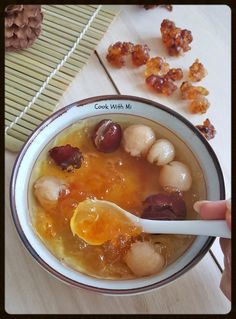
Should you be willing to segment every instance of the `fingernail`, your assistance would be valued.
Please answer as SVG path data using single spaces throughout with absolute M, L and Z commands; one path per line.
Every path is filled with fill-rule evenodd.
M 194 203 L 193 208 L 198 214 L 200 212 L 200 208 L 202 205 L 203 204 L 209 202 L 205 200 L 201 200 L 203 201 L 198 201 Z
M 231 198 L 227 200 L 226 199 L 226 204 L 228 213 L 232 214 L 231 213 Z

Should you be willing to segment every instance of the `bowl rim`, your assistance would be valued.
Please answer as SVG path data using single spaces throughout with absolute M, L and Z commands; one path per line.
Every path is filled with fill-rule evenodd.
M 144 103 L 163 110 L 171 115 L 176 117 L 193 131 L 205 146 L 209 154 L 212 159 L 217 172 L 220 190 L 220 200 L 225 199 L 225 188 L 223 174 L 217 157 L 214 151 L 206 139 L 192 123 L 180 114 L 170 108 L 159 103 L 145 98 L 129 95 L 121 95 L 123 94 L 116 95 L 104 95 L 94 96 L 74 102 L 56 111 L 46 118 L 31 134 L 20 151 L 13 166 L 10 184 L 10 206 L 13 220 L 18 234 L 24 246 L 41 267 L 55 277 L 63 282 L 78 288 L 82 288 L 94 292 L 112 295 L 122 295 L 139 293 L 152 290 L 156 288 L 159 288 L 175 280 L 192 268 L 200 261 L 209 250 L 215 239 L 215 237 L 209 237 L 195 258 L 192 260 L 180 270 L 169 277 L 161 281 L 141 287 L 128 289 L 119 289 L 101 288 L 78 282 L 62 274 L 54 269 L 45 261 L 40 257 L 31 245 L 21 227 L 17 213 L 17 209 L 15 201 L 15 186 L 17 177 L 21 162 L 26 152 L 31 144 L 34 140 L 34 137 L 53 121 L 53 120 L 67 112 L 70 108 L 84 106 L 96 102 L 108 100 L 131 100 L 129 101 Z

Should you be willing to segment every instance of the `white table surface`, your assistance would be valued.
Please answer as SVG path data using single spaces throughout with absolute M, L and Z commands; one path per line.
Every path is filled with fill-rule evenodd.
M 229 7 L 223 6 L 190 5 L 186 6 L 174 5 L 172 13 L 160 8 L 147 11 L 136 5 L 122 7 L 120 13 L 110 27 L 87 64 L 74 80 L 61 99 L 57 107 L 59 108 L 78 100 L 92 96 L 117 93 L 140 96 L 162 103 L 177 111 L 191 121 L 194 125 L 202 123 L 207 116 L 217 128 L 217 135 L 210 143 L 218 157 L 224 174 L 227 198 L 231 196 L 231 147 L 231 72 L 231 41 L 231 13 Z M 9 204 L 9 190 L 10 176 L 16 155 L 6 150 L 5 177 L 6 200 L 5 237 L 5 308 L 8 313 L 15 314 L 165 314 L 224 314 L 230 311 L 231 304 L 220 291 L 219 286 L 223 264 L 223 257 L 217 240 L 212 247 L 211 253 L 207 253 L 197 266 L 169 285 L 157 290 L 135 296 L 115 297 L 101 295 L 70 287 L 54 278 L 42 269 L 33 259 L 22 245 L 16 232 L 11 216 Z M 151 56 L 161 55 L 166 57 L 171 66 L 183 67 L 185 72 L 195 59 L 199 58 L 208 70 L 208 76 L 200 83 L 210 91 L 209 98 L 211 105 L 206 115 L 193 115 L 186 113 L 185 104 L 175 94 L 167 99 L 148 90 L 145 85 L 143 75 L 144 67 L 136 68 L 129 66 L 118 70 L 111 67 L 105 59 L 107 48 L 110 44 L 120 40 L 148 44 L 151 49 Z M 160 33 L 159 28 L 161 21 L 165 18 L 175 21 L 176 25 L 191 30 L 194 38 L 191 51 L 178 58 L 168 57 L 160 41 Z M 212 257 L 213 253 L 217 261 Z

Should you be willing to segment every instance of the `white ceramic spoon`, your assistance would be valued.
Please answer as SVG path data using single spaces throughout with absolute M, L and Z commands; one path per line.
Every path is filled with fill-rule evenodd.
M 102 200 L 90 200 L 96 205 L 101 205 L 104 207 L 106 206 L 107 208 L 112 207 L 116 209 L 121 213 L 125 215 L 136 224 L 142 228 L 144 232 L 149 233 L 156 234 L 154 233 L 163 234 L 165 233 L 170 234 L 175 234 L 198 235 L 211 236 L 216 237 L 231 238 L 231 233 L 227 225 L 225 220 L 184 220 L 178 221 L 166 220 L 168 221 L 142 219 L 124 210 L 117 205 L 111 202 Z

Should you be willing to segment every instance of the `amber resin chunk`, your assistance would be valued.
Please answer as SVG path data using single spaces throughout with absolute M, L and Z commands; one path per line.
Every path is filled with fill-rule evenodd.
M 148 77 L 153 74 L 154 75 L 156 75 L 161 76 L 166 74 L 169 70 L 169 65 L 165 60 L 164 58 L 160 57 L 155 57 L 149 59 L 146 64 L 145 77 Z
M 146 78 L 146 82 L 148 86 L 152 87 L 157 93 L 161 93 L 168 96 L 172 94 L 177 88 L 177 87 L 169 77 L 165 76 L 161 77 L 161 76 L 154 75 L 150 75 L 150 76 Z
M 161 29 L 160 27 L 162 38 L 162 40 L 167 49 L 170 56 L 177 56 L 191 49 L 190 45 L 188 45 L 192 42 L 193 38 L 190 30 L 184 29 L 182 29 L 175 26 L 175 23 L 167 19 L 164 19 L 161 24 Z
M 194 63 L 190 66 L 188 76 L 190 80 L 191 81 L 196 82 L 200 81 L 207 75 L 207 71 L 204 67 L 202 63 L 201 64 L 197 58 Z
M 216 130 L 214 126 L 212 124 L 209 119 L 206 119 L 203 123 L 203 125 L 197 125 L 196 127 L 202 134 L 207 140 L 213 139 L 214 138 L 216 134 Z
M 193 86 L 190 82 L 186 81 L 182 83 L 180 87 L 181 97 L 182 99 L 193 100 L 199 97 L 206 96 L 209 94 L 209 91 L 203 87 L 201 86 Z
M 107 61 L 113 65 L 114 66 L 120 68 L 125 65 L 125 62 L 124 57 L 131 53 L 133 49 L 134 45 L 130 42 L 121 42 L 119 41 L 114 44 L 109 46 L 108 51 L 108 53 L 106 57 Z
M 210 105 L 209 101 L 204 97 L 203 96 L 195 99 L 189 104 L 188 108 L 190 112 L 194 114 L 198 113 L 202 114 L 206 113 L 206 112 Z
M 181 68 L 173 68 L 169 70 L 166 75 L 172 80 L 174 81 L 179 80 L 181 80 L 183 77 L 183 72 Z
M 150 49 L 149 48 L 146 44 L 144 45 L 138 44 L 134 46 L 132 52 L 131 51 L 132 60 L 133 64 L 137 66 L 140 66 L 145 64 L 148 60 L 150 56 L 149 53 Z

